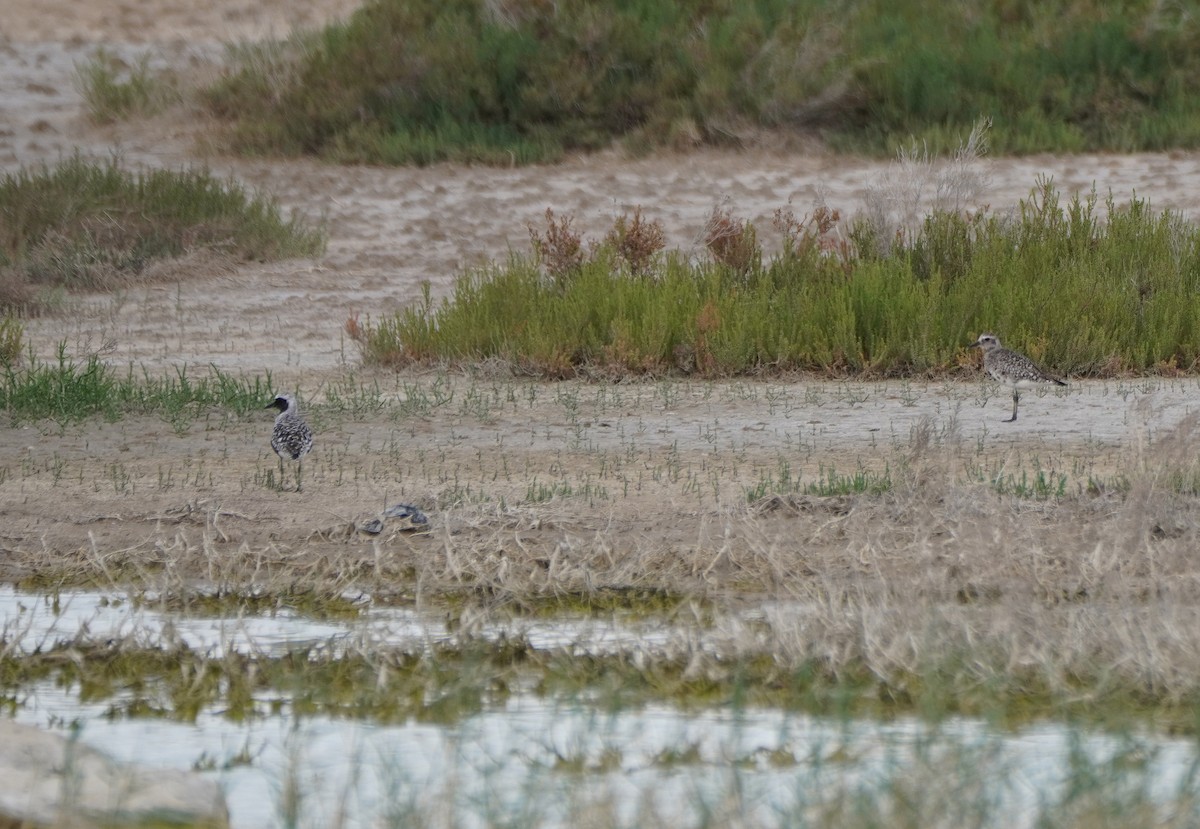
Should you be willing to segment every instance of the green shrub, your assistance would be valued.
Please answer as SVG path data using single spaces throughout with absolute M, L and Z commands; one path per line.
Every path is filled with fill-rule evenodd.
M 1160 149 L 1170 146 L 1195 146 L 1200 135 L 1195 43 L 1200 21 L 1178 9 L 1155 8 L 1141 4 L 1101 7 L 1086 0 L 1038 4 L 989 3 L 979 7 L 906 0 L 875 4 L 850 27 L 851 49 L 859 58 L 851 69 L 863 96 L 852 121 L 863 132 L 840 124 L 838 141 L 844 146 L 879 146 L 916 136 L 937 150 L 953 145 L 954 136 L 983 116 L 994 122 L 993 147 L 1002 152 L 1110 150 L 1123 151 Z
M 370 2 L 349 19 L 326 28 L 301 59 L 290 84 L 275 90 L 260 77 L 262 58 L 245 62 L 206 95 L 215 113 L 241 118 L 237 143 L 249 150 L 319 153 L 340 161 L 430 162 L 442 159 L 478 159 L 501 163 L 537 161 L 558 156 L 566 148 L 597 148 L 630 131 L 669 123 L 683 106 L 694 72 L 681 26 L 684 22 L 680 7 L 643 0 L 626 0 L 612 6 L 572 2 L 555 10 L 463 0 L 443 2 Z
M 970 358 L 966 348 L 980 332 L 992 331 L 1057 372 L 1098 376 L 1124 371 L 1195 371 L 1200 365 L 1200 231 L 1171 212 L 1155 214 L 1139 199 L 1120 206 L 1109 200 L 1103 222 L 1094 197 L 1061 205 L 1050 183 L 1043 181 L 1014 218 L 935 212 L 911 243 L 863 256 L 833 242 L 829 220 L 784 223 L 792 232 L 782 251 L 765 262 L 735 267 L 718 254 L 710 261 L 692 261 L 673 253 L 655 257 L 644 272 L 632 273 L 613 250 L 614 233 L 578 262 L 568 279 L 558 278 L 529 256 L 461 275 L 450 298 L 437 305 L 430 298 L 372 326 L 356 326 L 354 333 L 368 361 L 393 365 L 497 359 L 553 377 L 598 373 L 693 373 L 716 376 L 795 370 L 887 376 L 952 372 Z M 726 230 L 745 226 L 727 214 L 718 214 Z
M 724 0 L 708 4 L 627 0 L 603 4 L 580 0 L 552 4 L 514 2 L 373 0 L 346 21 L 329 26 L 317 36 L 240 53 L 226 76 L 204 95 L 214 113 L 236 120 L 235 144 L 248 152 L 312 153 L 350 162 L 427 163 L 444 159 L 512 163 L 552 160 L 569 150 L 596 149 L 622 138 L 633 145 L 736 141 L 737 123 L 794 117 L 829 81 L 811 50 L 797 63 L 794 46 L 817 32 L 813 10 L 777 0 L 747 5 Z M 278 84 L 280 63 L 296 67 L 290 83 Z
M 444 159 L 508 164 L 552 160 L 568 151 L 597 149 L 621 140 L 631 147 L 739 144 L 763 127 L 821 131 L 835 147 L 880 153 L 916 137 L 936 152 L 954 146 L 958 135 L 983 118 L 994 122 L 993 147 L 1002 152 L 1159 149 L 1200 143 L 1200 18 L 1177 5 L 1123 4 L 1100 8 L 1093 2 L 948 4 L 919 0 L 872 0 L 852 5 L 783 0 L 686 2 L 682 0 L 448 0 L 370 0 L 351 17 L 314 34 L 234 52 L 226 75 L 202 94 L 210 110 L 233 122 L 233 143 L 246 153 L 309 153 L 344 162 L 425 164 Z

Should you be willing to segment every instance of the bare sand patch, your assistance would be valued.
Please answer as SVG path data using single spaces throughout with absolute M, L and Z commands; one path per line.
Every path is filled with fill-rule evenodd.
M 1195 423 L 1196 381 L 1087 382 L 1056 393 L 1029 395 L 1020 421 L 1006 425 L 1007 397 L 992 387 L 970 383 L 664 382 L 620 385 L 499 380 L 437 374 L 399 379 L 368 411 L 315 411 L 316 447 L 305 463 L 303 491 L 281 491 L 272 485 L 277 462 L 268 445 L 272 413 L 241 419 L 215 411 L 176 421 L 142 417 L 59 427 L 49 424 L 0 430 L 0 503 L 5 504 L 0 575 L 20 579 L 37 573 L 104 581 L 134 578 L 156 584 L 368 586 L 375 590 L 484 590 L 493 595 L 557 594 L 607 587 L 702 591 L 803 591 L 812 574 L 894 573 L 880 585 L 901 590 L 903 572 L 943 598 L 959 589 L 1053 593 L 1134 565 L 1155 587 L 1186 592 L 1197 574 L 1186 551 L 1195 543 L 1200 503 L 1173 495 L 1171 473 L 1194 468 L 1183 454 L 1195 431 L 1177 432 L 1177 423 Z M 433 519 L 428 534 L 362 532 L 363 524 L 396 502 L 417 504 Z M 864 473 L 890 477 L 889 494 L 815 500 L 802 495 L 804 487 Z M 998 494 L 996 481 L 1032 489 L 1039 475 L 1064 485 L 1065 501 Z M 1123 479 L 1135 495 L 1112 498 L 1090 487 Z M 1088 560 L 1109 562 L 1085 578 Z

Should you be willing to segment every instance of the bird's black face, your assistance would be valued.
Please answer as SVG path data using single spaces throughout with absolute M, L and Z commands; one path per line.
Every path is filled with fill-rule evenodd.
M 281 396 L 276 398 L 270 403 L 263 408 L 268 409 L 276 409 L 281 412 L 285 411 L 287 408 L 287 401 Z

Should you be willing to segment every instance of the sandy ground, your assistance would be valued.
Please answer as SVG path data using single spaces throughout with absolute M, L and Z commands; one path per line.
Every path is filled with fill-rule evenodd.
M 99 47 L 181 65 L 207 65 L 226 41 L 285 34 L 292 25 L 315 25 L 353 9 L 353 0 L 166 2 L 162 0 L 8 0 L 0 26 L 0 169 L 54 161 L 72 153 L 119 155 L 130 165 L 202 165 L 260 187 L 293 210 L 328 223 L 330 249 L 321 259 L 256 265 L 114 295 L 74 297 L 66 314 L 29 321 L 27 336 L 36 352 L 49 357 L 64 340 L 70 352 L 165 372 L 185 366 L 271 374 L 278 384 L 320 401 L 355 384 L 378 384 L 382 408 L 322 414 L 303 493 L 275 492 L 265 485 L 275 463 L 266 442 L 271 416 L 238 422 L 215 414 L 186 423 L 141 419 L 70 426 L 0 427 L 0 545 L 19 574 L 42 552 L 71 553 L 102 567 L 106 550 L 134 551 L 143 563 L 171 561 L 180 550 L 206 557 L 215 549 L 286 552 L 308 543 L 355 545 L 365 560 L 377 560 L 377 540 L 345 530 L 397 499 L 455 513 L 455 530 L 485 543 L 550 550 L 613 530 L 631 547 L 719 549 L 721 536 L 766 532 L 746 515 L 746 492 L 788 474 L 813 482 L 829 471 L 892 470 L 929 437 L 945 448 L 944 468 L 981 477 L 1047 470 L 1078 482 L 1126 471 L 1196 407 L 1196 381 L 1080 382 L 1061 393 L 1027 394 L 1018 423 L 1002 425 L 1010 399 L 981 383 L 650 383 L 616 387 L 535 383 L 483 376 L 401 375 L 363 370 L 341 327 L 351 314 L 377 318 L 413 301 L 425 281 L 442 297 L 460 270 L 528 247 L 528 229 L 549 207 L 598 238 L 618 215 L 637 206 L 664 224 L 670 245 L 692 253 L 712 208 L 723 206 L 767 229 L 775 209 L 789 205 L 802 214 L 819 198 L 848 214 L 897 176 L 893 164 L 836 157 L 815 147 L 804 151 L 700 152 L 632 160 L 608 153 L 523 169 L 441 165 L 422 169 L 343 168 L 305 161 L 246 161 L 212 155 L 197 140 L 204 124 L 174 115 L 151 123 L 100 128 L 88 123 L 72 79 L 73 67 Z M 1064 193 L 1137 194 L 1155 206 L 1200 215 L 1200 153 L 988 159 L 977 166 L 991 210 L 1011 210 L 1045 175 Z M 784 543 L 796 527 L 780 526 L 753 542 L 766 550 Z M 526 509 L 519 519 L 502 518 L 515 505 Z

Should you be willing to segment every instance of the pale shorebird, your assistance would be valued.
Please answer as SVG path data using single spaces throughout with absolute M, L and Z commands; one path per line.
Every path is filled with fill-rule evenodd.
M 282 488 L 284 473 L 284 459 L 298 461 L 296 480 L 297 491 L 301 490 L 302 457 L 311 451 L 313 443 L 312 430 L 300 416 L 295 398 L 289 394 L 278 394 L 273 401 L 264 408 L 275 408 L 280 411 L 276 417 L 271 439 L 271 446 L 280 459 L 280 474 L 279 481 Z
M 1024 355 L 1001 346 L 999 338 L 995 334 L 984 333 L 971 346 L 981 348 L 983 352 L 983 366 L 985 371 L 999 383 L 1010 386 L 1013 390 L 1013 408 L 1012 417 L 1002 422 L 1014 422 L 1017 418 L 1020 389 L 1050 385 L 1067 386 L 1065 382 L 1049 375 L 1030 359 Z

